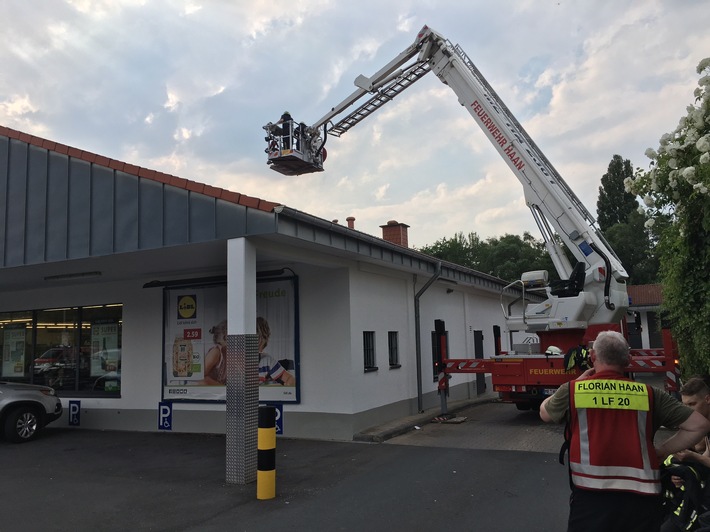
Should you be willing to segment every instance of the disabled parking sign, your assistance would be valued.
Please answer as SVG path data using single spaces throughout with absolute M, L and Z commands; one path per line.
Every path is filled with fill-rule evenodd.
M 80 426 L 80 418 L 81 408 L 80 403 L 82 402 L 78 401 L 69 401 L 68 416 L 68 422 L 69 426 Z
M 158 430 L 172 430 L 172 402 L 159 402 L 158 415 Z

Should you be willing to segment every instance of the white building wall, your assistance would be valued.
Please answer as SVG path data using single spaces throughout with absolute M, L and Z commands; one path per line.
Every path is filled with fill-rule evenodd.
M 434 329 L 434 319 L 444 320 L 448 334 L 449 358 L 475 358 L 474 345 L 474 330 L 483 331 L 483 347 L 484 357 L 488 358 L 494 354 L 493 325 L 500 325 L 502 334 L 504 327 L 504 321 L 498 297 L 487 292 L 461 288 L 447 283 L 437 283 L 422 295 L 420 302 L 423 381 L 423 392 L 437 392 L 437 382 L 433 379 L 431 334 Z M 451 387 L 476 381 L 476 374 L 454 374 L 449 382 Z
M 275 266 L 288 266 L 298 275 L 300 322 L 300 404 L 284 404 L 284 435 L 294 437 L 322 437 L 336 439 L 350 439 L 354 433 L 368 426 L 416 412 L 417 392 L 414 297 L 428 279 L 385 268 L 309 252 L 307 265 L 300 261 Z M 159 288 L 142 288 L 147 278 L 128 282 L 112 283 L 91 282 L 6 293 L 0 301 L 0 311 L 21 311 L 67 306 L 84 306 L 114 303 L 123 303 L 122 366 L 121 398 L 81 397 L 81 427 L 129 430 L 157 430 L 157 409 L 162 397 L 163 367 L 163 290 Z M 427 398 L 424 408 L 438 405 L 437 385 L 432 376 L 431 334 L 435 319 L 445 319 L 450 341 L 449 355 L 458 358 L 473 358 L 473 329 L 483 330 L 485 356 L 493 354 L 492 325 L 503 323 L 500 307 L 494 295 L 436 281 L 421 297 L 421 335 L 422 391 Z M 221 432 L 225 430 L 224 404 L 173 402 L 173 430 L 192 432 Z M 378 371 L 365 373 L 363 357 L 363 331 L 375 331 Z M 389 368 L 388 331 L 398 331 L 400 368 Z M 450 382 L 470 391 L 476 375 L 455 375 Z M 65 407 L 72 398 L 62 398 Z M 66 426 L 66 417 L 56 423 Z
M 297 271 L 299 278 L 300 324 L 300 357 L 301 403 L 296 405 L 287 405 L 283 408 L 287 411 L 349 413 L 353 411 L 350 376 L 350 318 L 348 272 L 346 267 L 328 268 L 321 267 L 299 266 Z
M 414 326 L 412 306 L 413 294 L 409 275 L 372 268 L 365 269 L 353 267 L 350 271 L 351 277 L 350 301 L 352 330 L 351 343 L 350 377 L 353 383 L 352 396 L 353 412 L 360 412 L 412 397 L 416 394 L 416 367 L 413 330 Z M 364 368 L 363 331 L 375 331 L 376 371 L 365 372 Z M 388 334 L 391 330 L 398 332 L 400 368 L 389 368 Z
M 468 351 L 472 358 L 474 354 L 473 349 L 473 339 L 475 330 L 481 330 L 483 333 L 483 350 L 484 358 L 489 358 L 495 354 L 495 340 L 493 332 L 493 326 L 500 326 L 501 341 L 504 342 L 507 335 L 503 313 L 498 295 L 486 292 L 466 293 L 466 304 L 465 308 L 466 318 L 466 328 Z

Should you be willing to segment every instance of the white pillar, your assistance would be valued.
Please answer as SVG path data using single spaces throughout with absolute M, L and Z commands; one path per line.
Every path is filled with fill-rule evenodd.
M 256 332 L 256 250 L 254 245 L 244 237 L 227 241 L 227 311 L 228 317 L 227 368 L 226 403 L 226 483 L 246 484 L 256 480 L 257 467 L 258 390 L 258 342 Z

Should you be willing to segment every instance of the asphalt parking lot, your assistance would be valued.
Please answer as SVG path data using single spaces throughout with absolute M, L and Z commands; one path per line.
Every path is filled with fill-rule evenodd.
M 509 530 L 544 531 L 564 529 L 568 491 L 566 472 L 553 453 L 480 450 L 354 442 L 277 439 L 276 498 L 265 501 L 256 500 L 256 485 L 225 484 L 225 436 L 219 435 L 93 431 L 49 426 L 38 440 L 25 444 L 0 443 L 0 499 L 2 503 L 0 531 L 195 531 L 205 532 L 227 530 L 257 531 L 284 528 L 290 530 L 393 531 L 466 530 L 505 531 Z

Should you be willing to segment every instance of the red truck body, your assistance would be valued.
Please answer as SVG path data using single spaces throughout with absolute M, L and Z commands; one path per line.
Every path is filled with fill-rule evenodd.
M 458 373 L 481 373 L 490 374 L 494 392 L 498 392 L 502 401 L 516 404 L 521 410 L 536 406 L 551 394 L 562 384 L 576 378 L 581 373 L 578 369 L 566 370 L 563 355 L 528 354 L 511 353 L 497 355 L 490 358 L 478 359 L 443 359 L 443 370 L 439 380 L 439 392 L 444 391 L 448 385 L 448 375 Z M 662 373 L 664 377 L 664 388 L 669 393 L 677 393 L 679 388 L 678 384 L 680 374 L 675 346 L 670 331 L 663 329 L 664 349 L 631 349 L 632 359 L 628 367 L 629 373 Z

